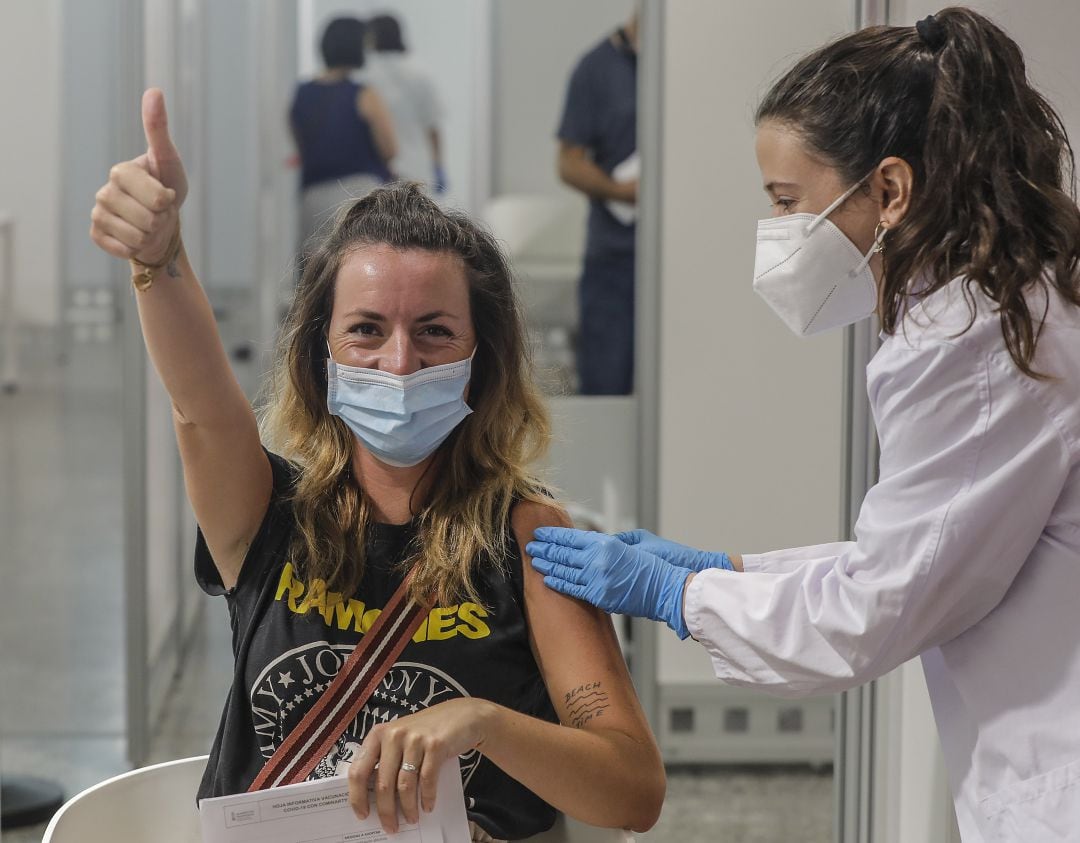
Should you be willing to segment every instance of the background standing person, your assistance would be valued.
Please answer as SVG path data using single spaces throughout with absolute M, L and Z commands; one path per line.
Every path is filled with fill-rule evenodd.
M 558 173 L 561 180 L 590 198 L 585 260 L 579 286 L 580 322 L 577 362 L 582 395 L 628 395 L 633 389 L 635 237 L 636 227 L 631 215 L 618 216 L 610 203 L 637 206 L 637 175 L 620 178 L 622 168 L 632 172 L 636 151 L 638 17 L 635 13 L 630 20 L 584 55 L 571 75 L 559 129 Z
M 399 19 L 389 14 L 381 14 L 367 21 L 366 43 L 368 47 L 365 65 L 359 78 L 374 89 L 384 100 L 392 117 L 397 141 L 397 154 L 394 160 L 394 172 L 398 178 L 427 185 L 440 194 L 446 191 L 446 176 L 443 162 L 439 124 L 442 118 L 442 108 L 433 80 L 415 61 L 406 48 Z
M 301 172 L 300 252 L 304 255 L 309 249 L 308 241 L 344 201 L 361 197 L 392 178 L 390 163 L 397 151 L 393 120 L 382 98 L 370 87 L 353 81 L 349 75 L 364 65 L 364 26 L 357 18 L 343 17 L 332 20 L 327 26 L 321 39 L 321 50 L 326 69 L 321 75 L 298 86 L 289 113 L 290 126 L 299 152 Z

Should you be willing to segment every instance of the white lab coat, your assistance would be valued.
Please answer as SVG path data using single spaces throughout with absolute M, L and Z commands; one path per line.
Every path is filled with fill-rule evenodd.
M 743 556 L 746 573 L 711 570 L 697 575 L 687 589 L 685 617 L 690 632 L 710 653 L 717 676 L 729 684 L 753 686 L 785 696 L 845 690 L 881 675 L 921 653 L 964 842 L 1004 840 L 1030 842 L 1080 840 L 1080 312 L 1052 293 L 1035 367 L 1058 379 L 1038 382 L 1021 374 L 1007 353 L 998 318 L 980 293 L 975 324 L 959 337 L 970 317 L 957 281 L 910 311 L 902 331 L 887 339 L 868 367 L 868 393 L 881 444 L 880 480 L 865 498 L 855 529 L 856 540 Z M 1047 295 L 1031 294 L 1031 313 L 1042 314 Z

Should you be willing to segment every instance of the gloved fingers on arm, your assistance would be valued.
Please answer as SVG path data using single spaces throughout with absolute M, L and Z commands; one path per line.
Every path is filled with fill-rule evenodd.
M 560 545 L 581 550 L 588 548 L 602 538 L 606 538 L 605 534 L 568 528 L 556 527 L 542 527 L 534 531 L 534 538 L 540 542 Z
M 579 585 L 569 583 L 555 576 L 544 576 L 544 583 L 547 587 L 564 595 L 572 598 L 588 602 L 585 596 L 586 587 Z
M 561 545 L 542 542 L 530 542 L 525 548 L 530 557 L 543 559 L 563 565 L 581 568 L 585 566 L 586 562 L 583 551 Z
M 581 569 L 560 564 L 538 556 L 533 556 L 532 561 L 533 568 L 548 577 L 553 577 L 570 584 L 583 585 L 583 573 Z

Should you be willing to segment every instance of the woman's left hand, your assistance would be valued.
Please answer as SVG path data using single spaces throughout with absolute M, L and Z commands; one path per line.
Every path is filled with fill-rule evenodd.
M 348 774 L 350 803 L 359 818 L 365 819 L 369 812 L 369 782 L 375 774 L 376 808 L 384 830 L 395 834 L 398 829 L 398 807 L 408 824 L 418 824 L 420 807 L 426 812 L 434 810 L 437 782 L 441 766 L 446 761 L 480 747 L 485 739 L 485 722 L 492 709 L 492 703 L 475 698 L 467 697 L 447 701 L 424 710 L 375 727 L 367 735 L 358 754 L 352 761 Z

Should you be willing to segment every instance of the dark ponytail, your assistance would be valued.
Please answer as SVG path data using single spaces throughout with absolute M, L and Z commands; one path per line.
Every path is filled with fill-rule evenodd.
M 888 232 L 883 255 L 884 275 L 878 299 L 883 330 L 893 334 L 901 321 L 909 294 L 924 298 L 962 275 L 972 309 L 971 285 L 976 285 L 997 305 L 1006 345 L 1015 363 L 1027 376 L 1042 377 L 1032 366 L 1044 313 L 1031 314 L 1025 292 L 1043 278 L 1067 300 L 1080 307 L 1080 213 L 1075 200 L 1073 152 L 1059 114 L 1028 82 L 1023 56 L 1017 44 L 989 19 L 965 8 L 948 8 L 919 27 L 871 27 L 846 36 L 803 58 L 773 86 L 757 110 L 756 122 L 777 121 L 794 129 L 814 153 L 831 163 L 851 184 L 861 180 L 884 158 L 896 155 L 911 164 L 915 180 L 911 204 L 902 222 Z

